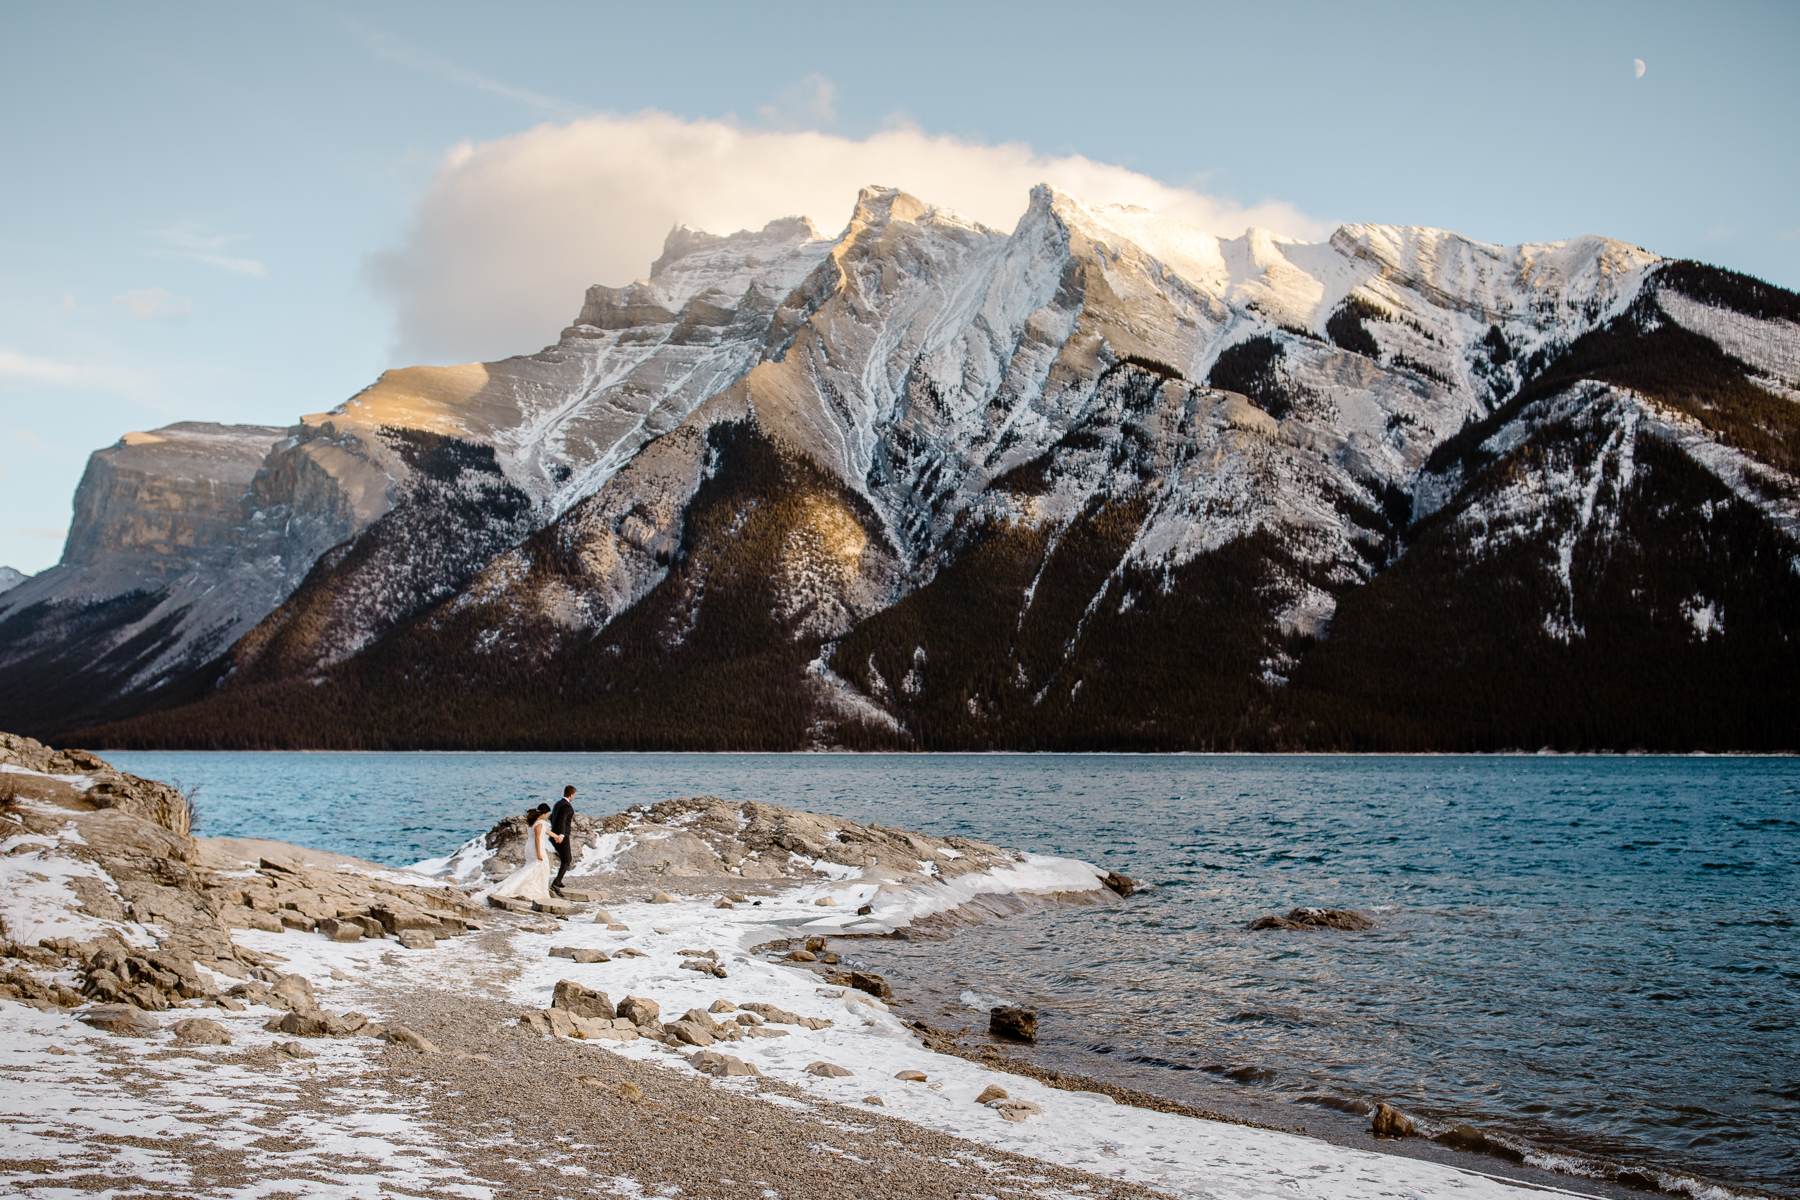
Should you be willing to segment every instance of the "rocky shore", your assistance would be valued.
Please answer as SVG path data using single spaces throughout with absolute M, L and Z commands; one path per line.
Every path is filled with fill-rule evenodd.
M 1047 900 L 1118 904 L 1131 882 L 1074 860 L 1020 854 L 967 838 L 938 838 L 770 806 L 690 797 L 579 823 L 575 885 L 566 901 L 486 903 L 485 887 L 519 860 L 523 829 L 511 820 L 445 857 L 404 872 L 289 845 L 192 837 L 189 805 L 175 789 L 115 771 L 98 758 L 6 736 L 0 742 L 0 1184 L 6 1195 L 261 1196 L 1000 1196 L 1516 1196 L 1519 1186 L 1455 1168 L 1118 1102 L 1121 1097 L 1003 1069 L 1006 1064 L 932 1043 L 893 1011 L 889 982 L 857 967 L 855 941 L 920 923 L 971 919 Z M 1023 1013 L 994 1018 L 1015 1039 L 1036 1032 Z

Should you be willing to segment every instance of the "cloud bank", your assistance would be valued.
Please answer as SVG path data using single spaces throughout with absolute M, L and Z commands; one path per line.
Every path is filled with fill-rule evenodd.
M 109 393 L 129 397 L 137 396 L 148 390 L 150 383 L 147 373 L 133 368 L 51 359 L 0 346 L 0 391 L 16 387 L 51 388 Z
M 1246 206 L 1080 156 L 1047 156 L 1017 142 L 991 146 L 901 127 L 859 138 L 817 132 L 763 129 L 649 112 L 544 125 L 500 140 L 459 145 L 447 157 L 419 204 L 413 226 L 400 246 L 369 257 L 368 276 L 395 309 L 395 355 L 406 362 L 468 361 L 530 351 L 549 342 L 578 310 L 584 288 L 593 283 L 620 284 L 643 275 L 675 223 L 724 234 L 788 215 L 808 215 L 828 236 L 843 228 L 862 185 L 892 185 L 996 228 L 1010 229 L 1024 210 L 1031 186 L 1044 181 L 1088 202 L 1136 204 L 1232 236 L 1255 224 L 1298 236 L 1320 236 L 1325 227 L 1283 203 Z M 829 104 L 829 93 L 815 93 L 815 103 Z

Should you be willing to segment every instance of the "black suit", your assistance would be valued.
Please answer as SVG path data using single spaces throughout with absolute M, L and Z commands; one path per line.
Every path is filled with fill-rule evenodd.
M 572 857 L 571 835 L 574 812 L 573 806 L 566 797 L 556 803 L 551 812 L 549 822 L 551 831 L 562 839 L 553 843 L 561 865 L 551 886 L 556 889 L 561 887 L 565 876 L 571 865 Z

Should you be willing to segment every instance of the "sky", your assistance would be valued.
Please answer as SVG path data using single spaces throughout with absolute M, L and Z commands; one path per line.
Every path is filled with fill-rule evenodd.
M 891 184 L 1004 229 L 1041 178 L 1088 200 L 1145 203 L 1229 236 L 1252 224 L 1318 238 L 1342 221 L 1432 225 L 1501 244 L 1601 233 L 1671 256 L 1700 258 L 1800 289 L 1799 4 L 1056 3 L 918 4 L 433 4 L 374 5 L 4 3 L 0 18 L 0 563 L 35 572 L 57 561 L 86 456 L 125 433 L 184 419 L 284 424 L 343 402 L 389 366 L 498 357 L 547 345 L 579 308 L 582 286 L 643 276 L 673 223 L 727 232 L 798 211 L 835 234 L 863 183 Z

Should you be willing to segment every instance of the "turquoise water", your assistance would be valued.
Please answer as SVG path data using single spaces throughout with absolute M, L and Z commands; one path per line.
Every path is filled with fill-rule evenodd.
M 1152 886 L 1123 906 L 1053 908 L 932 940 L 862 943 L 856 954 L 923 991 L 1027 1001 L 1043 1010 L 1041 1058 L 1176 1097 L 1211 1102 L 1222 1088 L 1327 1114 L 1380 1098 L 1437 1122 L 1469 1120 L 1544 1153 L 1799 1195 L 1800 1145 L 1800 761 L 1786 759 L 476 754 L 227 754 L 143 752 L 111 755 L 125 769 L 198 788 L 203 833 L 269 836 L 399 864 L 445 853 L 498 818 L 575 782 L 590 811 L 696 792 L 759 800 L 1089 859 L 1142 878 Z M 1378 917 L 1370 934 L 1247 932 L 1251 918 L 1300 904 L 1356 907 Z

